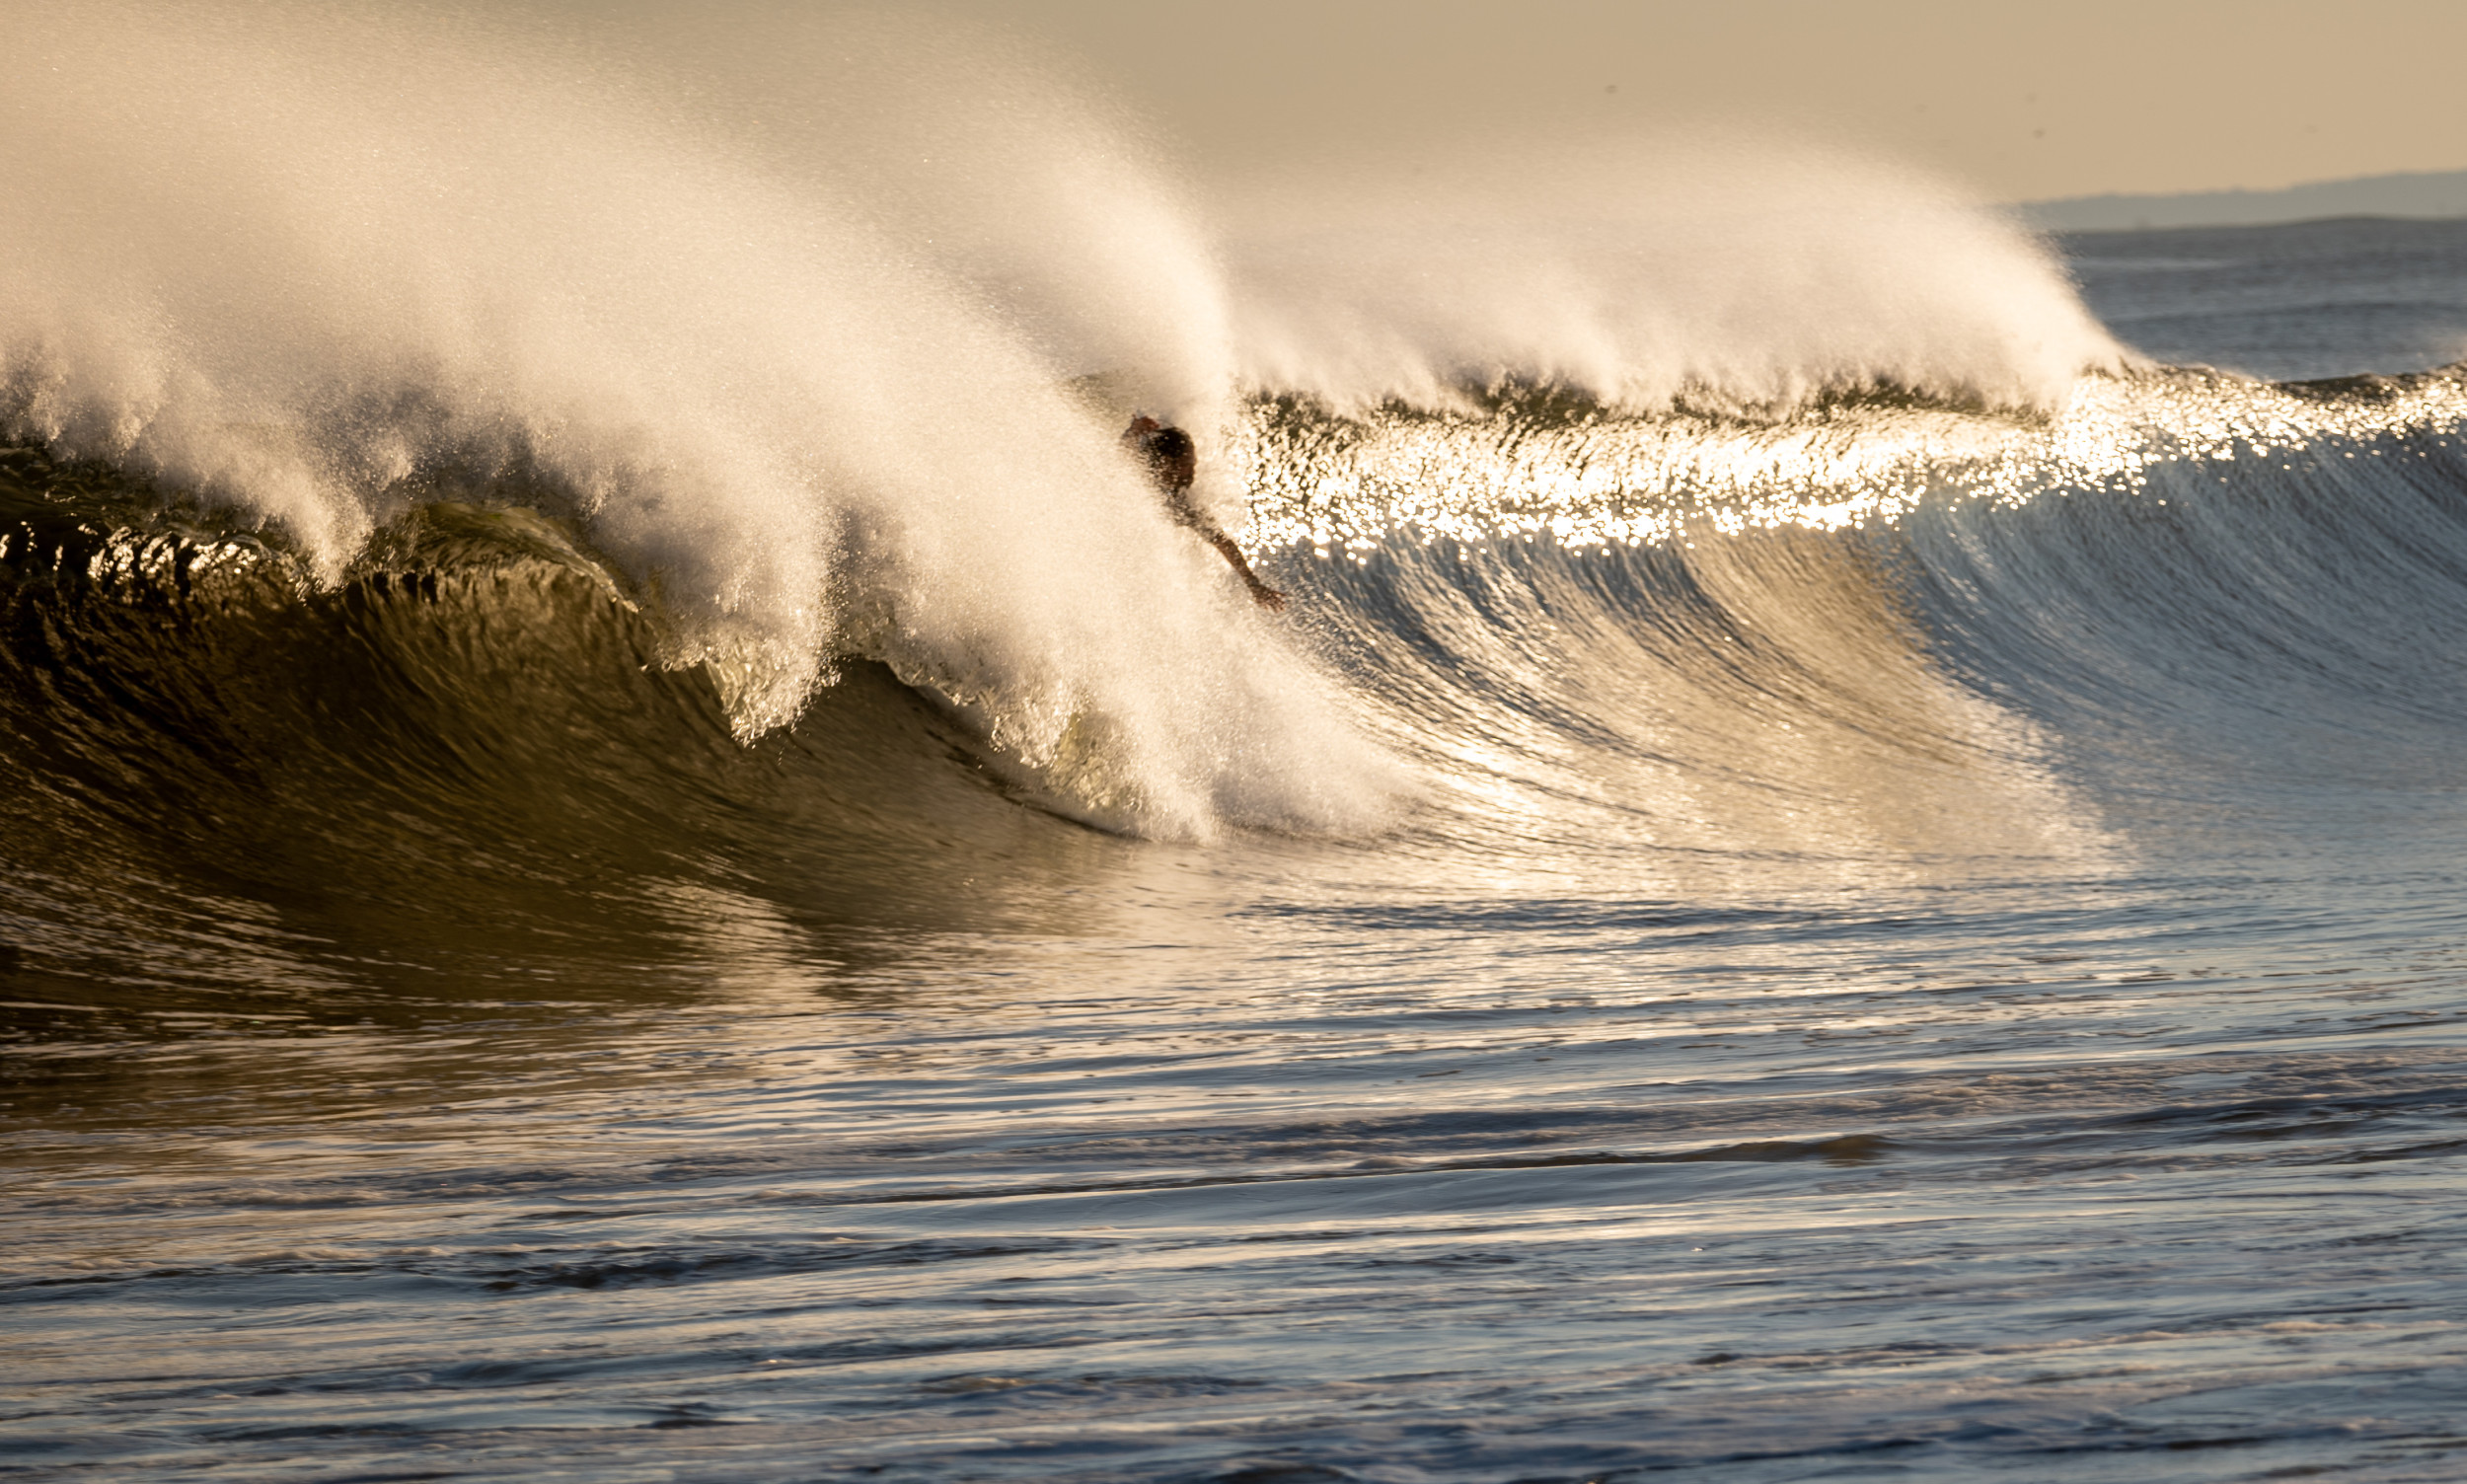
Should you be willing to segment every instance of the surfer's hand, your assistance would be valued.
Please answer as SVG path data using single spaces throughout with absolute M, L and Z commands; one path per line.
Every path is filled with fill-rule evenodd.
M 1285 594 L 1254 580 L 1251 586 L 1251 593 L 1255 601 L 1263 608 L 1273 612 L 1283 612 L 1287 605 L 1287 599 Z

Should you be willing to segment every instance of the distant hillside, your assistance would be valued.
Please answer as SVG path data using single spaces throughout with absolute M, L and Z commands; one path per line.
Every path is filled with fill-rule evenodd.
M 2427 218 L 2467 217 L 2467 171 L 2400 174 L 2310 184 L 2270 191 L 2231 190 L 2168 195 L 2110 194 L 2018 204 L 2013 210 L 2032 225 L 2051 231 L 2128 230 L 2195 226 L 2253 225 L 2357 215 Z

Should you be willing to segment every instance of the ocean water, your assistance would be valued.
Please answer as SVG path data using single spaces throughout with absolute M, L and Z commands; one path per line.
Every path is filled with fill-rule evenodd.
M 1774 148 L 1569 146 L 1539 162 L 1235 186 L 1177 178 L 1126 124 L 997 40 L 894 19 L 604 27 L 54 7 L 25 23 L 24 108 L 0 118 L 0 1477 L 162 1480 L 2450 1480 L 2467 1472 L 2467 223 L 2369 222 L 2036 239 L 1894 168 Z M 1292 604 L 1270 617 L 1159 506 L 1114 441 L 1135 407 L 1192 427 L 1209 499 Z

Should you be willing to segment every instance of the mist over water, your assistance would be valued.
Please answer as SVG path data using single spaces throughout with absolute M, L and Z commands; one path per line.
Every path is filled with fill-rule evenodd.
M 2061 405 L 2084 370 L 2120 368 L 2130 357 L 2083 309 L 2046 249 L 1943 185 L 1910 172 L 1810 146 L 1678 134 L 1621 143 L 1578 141 L 1467 159 L 1388 163 L 1236 192 L 1230 257 L 1241 381 L 1254 388 L 1305 393 L 1351 410 L 1394 400 L 1425 408 L 1462 406 L 1465 389 L 1508 381 L 1568 387 L 1611 407 L 1650 411 L 1682 400 L 1783 410 L 1823 394 L 1894 387 L 1937 399 L 2045 409 Z
M 2414 225 L 2402 284 L 2369 223 L 2210 237 L 2198 272 L 2152 235 L 2050 245 L 1910 170 L 1797 142 L 1708 135 L 1533 141 L 1205 180 L 1057 59 L 1003 35 L 895 11 L 370 12 L 19 6 L 0 147 L 0 1106 L 12 1342 L 0 1450 L 26 1477 L 1394 1480 L 2260 1477 L 2439 1478 L 2456 1471 L 2462 1052 L 2458 765 L 2467 682 L 2467 375 L 2427 365 L 2467 285 L 2445 226 Z M 1270 615 L 1165 507 L 1118 440 L 1135 410 L 1182 422 L 1200 443 L 1199 496 L 1291 604 Z

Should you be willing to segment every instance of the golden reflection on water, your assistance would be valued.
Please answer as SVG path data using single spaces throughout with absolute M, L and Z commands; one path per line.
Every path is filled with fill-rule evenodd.
M 2044 416 L 1866 403 L 1820 408 L 1770 423 L 1681 412 L 1647 417 L 1598 410 L 1537 424 L 1493 416 L 1393 408 L 1341 423 L 1277 403 L 1254 404 L 1244 435 L 1254 545 L 1362 556 L 1399 534 L 1471 541 L 1522 535 L 1574 548 L 1687 542 L 1699 533 L 1787 527 L 1826 532 L 1903 516 L 1933 492 L 2007 505 L 2079 488 L 2143 488 L 2154 466 L 2289 453 L 2325 439 L 2355 439 L 2467 418 L 2467 377 L 2443 372 L 2379 384 L 2378 396 L 2318 397 L 2222 373 L 2171 370 L 2127 377 L 2085 375 L 2060 409 Z

